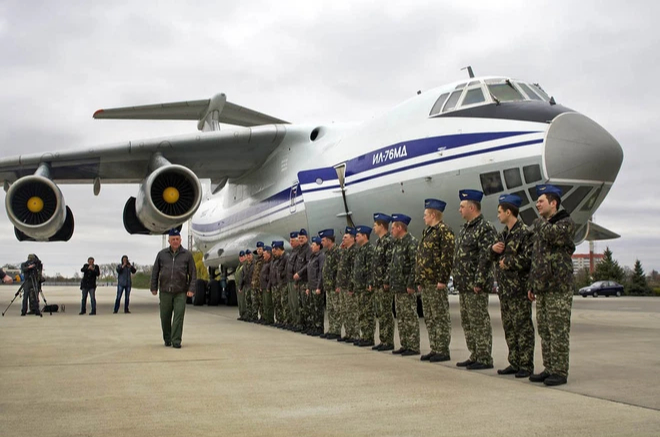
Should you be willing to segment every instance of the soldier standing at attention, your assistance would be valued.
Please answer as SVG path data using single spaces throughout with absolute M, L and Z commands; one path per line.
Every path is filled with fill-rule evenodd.
M 544 368 L 543 372 L 530 376 L 531 382 L 542 382 L 546 385 L 553 386 L 567 384 L 569 361 L 570 319 L 572 306 L 574 278 L 573 274 L 572 255 L 575 250 L 574 238 L 575 234 L 575 224 L 566 210 L 558 210 L 561 204 L 561 189 L 551 185 L 537 185 L 538 198 L 536 205 L 540 217 L 533 222 L 533 243 L 530 279 L 531 288 L 528 292 L 529 299 L 538 303 L 536 309 L 538 330 L 541 338 L 542 353 Z
M 357 318 L 359 329 L 361 332 L 360 340 L 354 345 L 361 347 L 369 347 L 374 346 L 375 324 L 375 319 L 372 277 L 373 279 L 373 265 L 374 249 L 369 240 L 372 228 L 365 226 L 356 226 L 356 241 L 358 248 L 356 253 L 353 271 L 354 297 L 354 308 L 357 312 L 353 319 Z
M 417 312 L 417 299 L 415 281 L 415 259 L 417 248 L 417 240 L 406 230 L 412 218 L 402 214 L 392 214 L 392 235 L 395 240 L 390 269 L 390 288 L 394 294 L 401 348 L 391 352 L 395 354 L 401 354 L 402 356 L 419 355 L 420 351 L 420 345 L 419 322 Z
M 263 323 L 263 309 L 262 294 L 260 276 L 264 261 L 263 253 L 264 243 L 259 240 L 256 245 L 257 247 L 256 254 L 257 252 L 257 259 L 255 260 L 251 283 L 252 285 L 252 299 L 254 320 L 258 323 Z
M 271 325 L 274 323 L 273 318 L 273 306 L 271 289 L 272 285 L 271 281 L 272 279 L 271 270 L 273 262 L 272 261 L 272 246 L 264 246 L 263 251 L 263 262 L 260 277 L 260 284 L 262 299 L 262 323 L 266 325 Z
M 322 281 L 322 271 L 325 259 L 325 255 L 322 251 L 322 242 L 320 237 L 312 237 L 311 251 L 312 251 L 307 268 L 308 278 L 308 286 L 306 291 L 306 295 L 310 303 L 310 307 L 308 323 L 310 329 L 307 335 L 315 336 L 319 336 L 323 334 L 324 320 L 323 301 L 323 297 L 321 293 Z
M 441 362 L 450 360 L 449 348 L 451 337 L 451 324 L 449 308 L 447 284 L 449 280 L 453 262 L 454 242 L 454 235 L 451 229 L 443 221 L 443 213 L 446 206 L 446 202 L 436 199 L 425 199 L 424 219 L 426 226 L 424 230 L 418 247 L 416 261 L 416 280 L 422 299 L 424 318 L 428 333 L 431 349 L 430 353 L 421 356 L 421 361 Z
M 245 294 L 242 290 L 241 285 L 242 280 L 244 271 L 244 267 L 246 260 L 245 251 L 239 251 L 239 264 L 234 274 L 235 281 L 238 292 L 238 304 L 239 316 L 237 320 L 241 321 L 245 320 L 246 303 Z
M 352 227 L 346 227 L 342 240 L 343 249 L 340 253 L 337 275 L 337 286 L 336 291 L 340 296 L 340 323 L 344 325 L 345 335 L 337 339 L 337 341 L 344 342 L 354 342 L 357 338 L 357 333 L 351 330 L 355 328 L 351 323 L 347 313 L 350 310 L 348 301 L 353 292 L 353 277 L 352 272 L 356 250 L 355 245 L 355 240 L 356 230 Z
M 300 249 L 299 250 L 298 231 L 290 232 L 290 243 L 292 250 L 287 260 L 286 268 L 288 299 L 288 310 L 285 316 L 285 322 L 287 325 L 287 329 L 295 332 L 299 332 L 302 330 L 298 327 L 300 314 L 299 312 L 297 291 L 295 287 L 294 275 L 296 272 L 295 267 Z
M 284 241 L 279 240 L 277 241 L 273 241 L 272 245 L 273 257 L 278 261 L 271 267 L 271 271 L 275 270 L 276 274 L 275 279 L 276 286 L 272 288 L 273 303 L 276 321 L 275 326 L 279 328 L 284 327 L 284 322 L 285 318 L 284 313 L 284 307 L 285 301 L 288 305 L 288 299 L 286 275 L 286 269 L 287 255 L 284 251 Z
M 459 212 L 466 222 L 461 229 L 456 243 L 454 261 L 454 283 L 459 292 L 461 323 L 464 330 L 467 347 L 470 352 L 470 356 L 468 360 L 456 363 L 458 367 L 465 367 L 470 370 L 493 369 L 492 350 L 492 328 L 488 310 L 489 292 L 493 287 L 493 281 L 492 262 L 490 258 L 491 246 L 495 243 L 496 235 L 496 230 L 481 214 L 481 202 L 483 192 L 475 190 L 461 190 L 459 194 L 460 202 Z
M 322 274 L 321 291 L 326 293 L 326 303 L 329 325 L 328 332 L 319 337 L 331 340 L 341 338 L 341 322 L 339 318 L 339 294 L 336 290 L 336 282 L 337 272 L 340 254 L 339 249 L 335 244 L 335 237 L 333 229 L 326 229 L 318 233 L 325 251 L 325 260 L 323 265 Z
M 252 302 L 252 288 L 251 284 L 254 267 L 254 260 L 252 252 L 248 249 L 245 252 L 245 264 L 241 281 L 240 288 L 245 296 L 246 304 L 246 313 L 244 319 L 246 321 L 251 322 L 255 320 L 254 314 L 254 310 Z
M 513 374 L 518 378 L 526 378 L 532 374 L 534 367 L 534 348 L 535 334 L 532 319 L 532 307 L 531 302 L 527 297 L 527 289 L 531 259 L 531 233 L 522 221 L 518 220 L 519 208 L 522 202 L 521 198 L 517 195 L 506 194 L 499 196 L 498 219 L 505 227 L 497 238 L 497 242 L 491 247 L 491 257 L 495 263 L 502 322 L 506 340 L 509 351 L 508 356 L 509 366 L 503 369 L 498 370 L 498 374 L 503 375 Z
M 298 234 L 299 246 L 299 250 L 295 265 L 295 272 L 294 277 L 297 293 L 299 300 L 299 315 L 298 324 L 304 334 L 308 333 L 312 328 L 308 326 L 309 312 L 309 300 L 305 293 L 307 286 L 308 278 L 307 271 L 307 267 L 311 254 L 311 248 L 308 242 L 308 235 L 306 229 L 302 228 Z
M 389 232 L 389 224 L 391 221 L 391 216 L 381 213 L 375 213 L 373 231 L 378 237 L 374 252 L 372 272 L 373 272 L 372 289 L 375 290 L 375 309 L 379 327 L 379 336 L 380 344 L 372 347 L 373 350 L 382 351 L 390 351 L 394 349 L 394 319 L 392 311 L 394 297 L 389 287 L 389 270 L 392 254 L 392 250 L 394 242 Z

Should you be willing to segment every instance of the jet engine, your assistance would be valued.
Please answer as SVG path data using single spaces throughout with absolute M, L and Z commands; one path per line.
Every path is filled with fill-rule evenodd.
M 74 233 L 74 220 L 72 212 L 65 204 L 63 196 L 59 188 L 49 177 L 49 167 L 43 163 L 34 175 L 22 177 L 10 186 L 7 192 L 5 201 L 8 217 L 15 227 L 15 235 L 19 241 L 68 241 Z
M 196 212 L 201 202 L 202 194 L 201 184 L 194 172 L 184 166 L 172 164 L 162 157 L 157 157 L 151 164 L 157 168 L 141 183 L 137 198 L 131 196 L 124 207 L 124 225 L 129 234 L 162 234 L 173 228 L 179 227 Z

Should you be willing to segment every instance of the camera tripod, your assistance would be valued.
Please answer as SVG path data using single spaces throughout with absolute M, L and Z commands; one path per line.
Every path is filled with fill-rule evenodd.
M 48 304 L 42 289 L 37 279 L 34 274 L 30 274 L 25 277 L 25 279 L 15 294 L 13 298 L 10 303 L 2 314 L 3 317 L 13 303 L 20 294 L 25 291 L 25 285 L 29 282 L 32 287 L 32 292 L 36 294 L 35 296 L 35 300 L 40 317 L 43 317 L 43 315 L 39 308 L 38 298 L 40 293 L 43 299 L 45 304 L 45 308 L 51 308 Z M 52 311 L 49 311 L 50 315 L 52 315 Z

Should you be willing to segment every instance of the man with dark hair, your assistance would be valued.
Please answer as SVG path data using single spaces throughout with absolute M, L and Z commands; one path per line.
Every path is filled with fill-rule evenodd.
M 375 325 L 375 319 L 373 295 L 373 270 L 372 272 L 374 249 L 369 240 L 372 228 L 362 225 L 356 227 L 356 241 L 358 246 L 354 262 L 353 273 L 353 286 L 354 295 L 352 296 L 353 302 L 351 308 L 354 313 L 351 317 L 354 323 L 358 322 L 356 331 L 361 333 L 358 341 L 354 343 L 358 347 L 370 347 L 374 345 Z
M 497 238 L 497 242 L 491 248 L 491 257 L 495 264 L 501 310 L 501 317 L 506 341 L 509 351 L 508 356 L 509 366 L 497 372 L 501 375 L 514 375 L 518 378 L 526 378 L 532 374 L 534 367 L 534 350 L 535 334 L 532 319 L 531 301 L 527 298 L 527 288 L 531 258 L 531 233 L 522 221 L 518 219 L 518 213 L 522 200 L 518 195 L 504 194 L 499 197 L 498 219 L 505 227 Z
M 553 185 L 538 185 L 536 207 L 541 217 L 536 219 L 533 224 L 533 245 L 528 297 L 531 301 L 536 300 L 537 325 L 541 341 L 544 369 L 541 373 L 530 376 L 531 382 L 542 382 L 550 387 L 567 383 L 569 361 L 570 321 L 573 297 L 573 286 L 574 282 L 572 256 L 575 250 L 575 224 L 568 213 L 564 210 L 559 211 L 561 190 Z
M 159 290 L 160 317 L 164 343 L 168 347 L 181 348 L 182 333 L 186 304 L 186 298 L 194 295 L 193 287 L 196 282 L 196 267 L 192 253 L 181 246 L 181 238 L 179 229 L 171 229 L 169 233 L 168 241 L 170 246 L 158 252 L 152 271 L 150 292 L 156 296 Z
M 352 272 L 356 252 L 355 241 L 356 230 L 352 227 L 346 227 L 342 240 L 343 249 L 341 250 L 337 273 L 337 286 L 336 290 L 340 295 L 340 323 L 344 325 L 345 335 L 337 339 L 337 341 L 346 342 L 353 342 L 358 339 L 359 333 L 354 331 L 358 328 L 352 324 L 348 313 L 350 310 L 350 304 L 349 300 L 352 296 L 353 292 L 353 276 Z
M 424 203 L 424 220 L 426 227 L 423 232 L 417 249 L 416 266 L 416 282 L 421 293 L 424 315 L 424 320 L 427 328 L 431 349 L 430 353 L 421 356 L 421 361 L 441 362 L 450 360 L 449 348 L 451 337 L 451 325 L 448 296 L 448 284 L 452 268 L 454 247 L 454 235 L 451 229 L 443 221 L 443 215 L 446 205 L 444 201 L 437 199 L 426 199 Z
M 459 292 L 459 298 L 461 321 L 465 336 L 467 347 L 470 353 L 468 360 L 456 363 L 458 367 L 465 367 L 469 370 L 493 369 L 492 348 L 492 328 L 488 310 L 489 292 L 493 287 L 493 281 L 492 262 L 490 258 L 491 247 L 495 242 L 496 230 L 481 214 L 481 202 L 483 194 L 480 190 L 460 190 L 459 195 L 460 202 L 459 211 L 462 217 L 466 222 L 462 228 L 456 241 L 453 268 L 454 283 Z
M 82 315 L 86 313 L 87 296 L 89 295 L 91 302 L 91 310 L 89 316 L 96 315 L 96 300 L 95 296 L 96 286 L 96 280 L 100 275 L 100 268 L 93 262 L 95 261 L 93 257 L 89 257 L 87 264 L 82 265 L 81 271 L 83 274 L 81 281 L 81 287 L 82 294 L 81 309 L 79 315 Z
M 372 273 L 373 273 L 372 284 L 372 288 L 374 292 L 375 305 L 374 305 L 379 328 L 379 344 L 372 347 L 373 350 L 382 351 L 390 351 L 394 349 L 394 319 L 392 311 L 394 300 L 394 295 L 390 289 L 389 272 L 391 261 L 394 242 L 389 232 L 390 216 L 382 213 L 376 213 L 373 215 L 374 221 L 373 231 L 378 237 L 374 250 Z
M 323 313 L 323 297 L 321 293 L 322 271 L 325 260 L 325 255 L 322 251 L 323 245 L 320 237 L 316 236 L 312 237 L 311 254 L 307 267 L 308 281 L 308 285 L 305 292 L 309 303 L 308 319 L 307 323 L 310 327 L 307 335 L 318 336 L 323 335 L 323 328 L 324 322 Z
M 116 269 L 117 273 L 117 294 L 113 313 L 118 313 L 119 308 L 122 295 L 125 291 L 124 313 L 130 313 L 129 308 L 129 303 L 132 281 L 130 275 L 136 273 L 136 269 L 129 261 L 127 255 L 121 257 L 121 264 L 118 265 Z
M 329 325 L 327 333 L 321 335 L 320 337 L 332 340 L 335 340 L 341 337 L 341 324 L 339 307 L 340 303 L 340 296 L 337 290 L 337 273 L 340 255 L 339 249 L 335 243 L 334 229 L 325 229 L 318 233 L 325 251 L 325 260 L 323 264 L 321 287 L 321 292 L 325 291 L 326 295 L 326 305 Z
M 398 328 L 401 345 L 400 349 L 392 351 L 393 354 L 399 354 L 403 356 L 419 355 L 420 349 L 419 319 L 417 312 L 417 299 L 415 279 L 415 261 L 417 246 L 417 241 L 408 231 L 408 226 L 411 220 L 409 216 L 402 214 L 392 214 L 392 235 L 395 240 L 392 255 L 390 270 L 390 288 L 394 294 Z

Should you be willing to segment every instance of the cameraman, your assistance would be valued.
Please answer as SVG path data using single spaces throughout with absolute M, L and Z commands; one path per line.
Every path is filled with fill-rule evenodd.
M 125 313 L 129 314 L 129 299 L 132 281 L 131 280 L 131 274 L 136 273 L 136 269 L 129 261 L 127 255 L 123 255 L 120 263 L 117 267 L 118 281 L 117 290 L 117 294 L 113 313 L 118 313 L 122 294 L 125 290 L 124 314 Z
M 100 276 L 100 270 L 98 266 L 94 264 L 94 258 L 89 256 L 87 264 L 84 264 L 80 271 L 84 274 L 81 281 L 82 298 L 80 316 L 86 313 L 87 296 L 89 294 L 91 302 L 91 310 L 89 316 L 96 315 L 96 300 L 95 296 L 96 284 L 96 278 Z
M 40 261 L 35 254 L 28 254 L 28 261 L 21 263 L 21 270 L 24 276 L 22 305 L 21 312 L 21 316 L 25 316 L 27 313 L 29 300 L 30 311 L 37 315 L 41 315 L 39 308 L 37 297 L 39 290 L 41 275 L 41 270 L 42 266 Z

